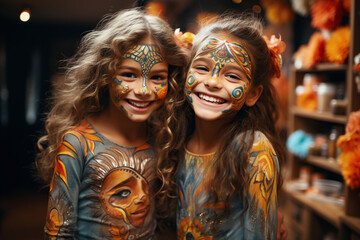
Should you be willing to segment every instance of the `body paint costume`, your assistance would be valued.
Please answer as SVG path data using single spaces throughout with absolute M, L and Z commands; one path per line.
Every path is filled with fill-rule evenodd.
M 154 213 L 154 207 L 151 194 L 154 177 L 154 168 L 155 154 L 151 146 L 147 143 L 138 147 L 126 147 L 115 144 L 103 136 L 85 120 L 81 125 L 70 130 L 65 134 L 58 150 L 54 175 L 50 187 L 50 194 L 47 220 L 45 228 L 46 238 L 53 239 L 153 239 L 155 226 Z
M 248 199 L 248 208 L 244 212 L 246 201 L 239 196 L 234 196 L 230 201 L 230 206 L 229 215 L 215 223 L 214 220 L 215 214 L 224 207 L 224 199 L 219 199 L 215 204 L 209 193 L 210 187 L 213 180 L 212 158 L 215 154 L 194 154 L 187 151 L 185 154 L 185 158 L 180 167 L 177 176 L 177 183 L 179 187 L 179 191 L 177 217 L 178 239 L 204 239 L 208 240 L 215 239 L 239 240 L 266 239 L 276 239 L 277 221 L 277 186 L 279 167 L 278 161 L 274 150 L 271 144 L 262 132 L 255 132 L 255 137 L 252 149 L 249 155 L 248 172 L 250 178 L 249 187 L 247 195 Z M 245 159 L 239 159 L 239 161 L 246 163 Z

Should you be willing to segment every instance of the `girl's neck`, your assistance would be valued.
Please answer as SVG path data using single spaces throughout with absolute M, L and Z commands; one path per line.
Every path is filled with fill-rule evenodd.
M 195 129 L 193 134 L 187 144 L 187 149 L 191 152 L 197 154 L 204 154 L 213 153 L 217 151 L 220 144 L 220 140 L 221 140 L 224 134 L 226 126 L 229 124 L 229 120 L 225 119 L 220 119 L 213 121 L 206 121 L 199 118 L 195 116 Z
M 135 122 L 131 120 L 122 112 L 110 106 L 98 115 L 89 117 L 89 120 L 99 132 L 111 141 L 118 144 L 122 146 L 139 146 L 145 143 L 147 139 L 147 122 Z

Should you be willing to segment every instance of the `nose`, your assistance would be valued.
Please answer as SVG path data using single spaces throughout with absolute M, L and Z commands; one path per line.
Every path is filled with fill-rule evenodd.
M 147 199 L 147 195 L 143 193 L 144 194 L 140 194 L 134 201 L 134 202 L 136 205 L 143 204 L 145 203 Z
M 141 83 L 141 84 L 138 85 L 134 91 L 136 95 L 140 95 L 145 96 L 151 95 L 152 91 L 150 90 L 148 85 L 147 83 L 147 79 L 144 78 Z
M 210 78 L 205 81 L 205 86 L 206 86 L 210 88 L 221 88 L 221 84 L 218 76 L 211 76 Z

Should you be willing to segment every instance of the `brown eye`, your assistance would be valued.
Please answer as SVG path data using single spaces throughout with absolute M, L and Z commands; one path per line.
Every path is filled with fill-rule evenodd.
M 136 75 L 134 73 L 126 72 L 124 73 L 122 73 L 121 76 L 125 78 L 132 79 L 136 78 Z
M 151 77 L 152 82 L 153 81 L 160 82 L 166 80 L 166 77 L 161 75 L 155 75 Z
M 118 192 L 111 196 L 117 198 L 124 199 L 130 196 L 131 192 L 130 190 L 127 189 L 123 190 L 122 190 Z
M 196 66 L 198 67 L 193 67 L 200 72 L 209 72 L 208 68 L 204 66 Z
M 241 78 L 237 75 L 233 74 L 229 74 L 225 76 L 229 78 L 229 79 L 236 80 L 241 80 Z

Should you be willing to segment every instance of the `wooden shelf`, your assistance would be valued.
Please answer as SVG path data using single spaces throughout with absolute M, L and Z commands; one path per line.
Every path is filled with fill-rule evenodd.
M 315 166 L 320 167 L 327 170 L 337 174 L 341 174 L 341 169 L 336 160 L 334 160 L 322 157 L 314 156 L 309 155 L 308 157 L 307 155 L 305 162 Z
M 298 116 L 323 121 L 335 123 L 346 124 L 348 119 L 347 120 L 347 116 L 337 115 L 335 115 L 329 112 L 324 113 L 320 113 L 315 111 L 312 111 L 304 110 L 298 107 L 295 106 L 291 108 L 292 113 L 296 116 Z
M 320 63 L 318 64 L 312 68 L 295 68 L 294 66 L 294 70 L 298 72 L 307 72 L 305 73 L 311 72 L 334 71 L 346 71 L 348 67 L 348 66 L 344 64 L 326 63 Z
M 350 228 L 356 232 L 360 235 L 360 218 L 352 217 L 345 215 L 344 215 L 340 217 L 341 222 L 345 224 Z
M 291 191 L 284 183 L 283 188 L 284 192 L 290 197 L 299 202 L 303 205 L 323 218 L 337 228 L 340 228 L 340 217 L 345 216 L 345 214 L 343 209 L 344 208 L 337 205 L 320 201 L 315 200 L 311 198 L 307 197 L 305 193 L 297 191 Z

